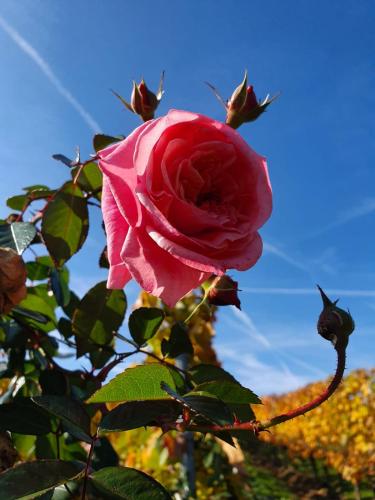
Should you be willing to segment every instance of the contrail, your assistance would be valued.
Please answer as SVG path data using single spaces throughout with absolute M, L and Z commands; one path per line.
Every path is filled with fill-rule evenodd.
M 286 295 L 317 295 L 318 291 L 314 288 L 269 288 L 243 287 L 240 291 L 247 293 L 263 294 Z M 357 289 L 359 290 L 343 289 L 328 289 L 324 292 L 330 296 L 345 297 L 375 297 L 375 290 L 365 290 Z
M 76 99 L 71 93 L 63 84 L 55 74 L 49 65 L 33 47 L 11 26 L 0 16 L 0 26 L 10 37 L 22 51 L 26 53 L 41 70 L 55 88 L 66 101 L 70 103 L 79 114 L 94 133 L 100 132 L 101 128 L 95 120 Z

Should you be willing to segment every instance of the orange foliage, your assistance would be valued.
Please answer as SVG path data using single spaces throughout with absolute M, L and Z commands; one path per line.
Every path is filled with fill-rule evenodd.
M 375 424 L 375 398 L 373 389 L 374 383 L 375 369 L 366 370 L 362 369 L 354 371 L 346 377 L 332 398 L 316 409 L 305 415 L 275 427 L 271 429 L 271 433 L 262 433 L 262 439 L 287 447 L 291 455 L 322 459 L 329 465 L 335 468 L 346 479 L 355 483 L 374 474 L 375 458 L 374 432 Z M 280 396 L 267 397 L 263 399 L 264 407 L 257 407 L 257 418 L 261 420 L 281 414 L 314 398 L 326 387 L 327 381 L 311 384 L 299 390 Z

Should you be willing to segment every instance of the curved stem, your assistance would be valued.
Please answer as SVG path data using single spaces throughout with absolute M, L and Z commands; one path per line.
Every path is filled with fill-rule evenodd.
M 205 426 L 199 425 L 191 425 L 186 428 L 189 430 L 200 432 L 215 432 L 241 430 L 250 430 L 257 434 L 260 432 L 279 424 L 295 418 L 312 410 L 324 403 L 335 391 L 338 387 L 342 379 L 344 373 L 346 360 L 346 351 L 345 347 L 340 347 L 336 349 L 337 355 L 337 368 L 334 376 L 328 387 L 318 396 L 311 401 L 288 412 L 277 416 L 265 422 L 250 421 L 225 425 L 209 425 Z
M 328 399 L 335 391 L 338 387 L 343 377 L 346 361 L 346 348 L 336 348 L 337 356 L 337 368 L 334 376 L 328 387 L 317 397 L 308 403 L 286 413 L 275 417 L 265 422 L 260 424 L 258 431 L 264 430 L 279 424 L 280 423 L 290 420 L 306 413 L 314 409 L 319 406 Z

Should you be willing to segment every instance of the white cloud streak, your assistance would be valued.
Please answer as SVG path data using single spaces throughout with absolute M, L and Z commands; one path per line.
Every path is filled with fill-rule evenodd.
M 266 242 L 264 242 L 263 245 L 264 252 L 274 255 L 296 268 L 306 272 L 310 272 L 310 271 L 309 267 L 305 264 L 296 260 L 277 247 Z
M 261 294 L 274 295 L 316 295 L 318 291 L 314 288 L 277 288 L 243 287 L 240 291 L 247 293 Z M 324 291 L 328 295 L 338 296 L 345 297 L 375 297 L 375 290 L 360 290 L 333 289 L 328 289 Z
M 323 372 L 315 367 L 276 347 L 270 342 L 266 336 L 261 333 L 248 313 L 239 310 L 235 307 L 231 305 L 231 310 L 235 316 L 240 322 L 241 331 L 248 334 L 251 338 L 255 340 L 273 354 L 275 361 L 279 364 L 279 368 L 265 364 L 251 355 L 252 367 L 260 370 L 266 376 L 265 383 L 262 382 L 262 378 L 259 374 L 258 384 L 260 382 L 263 393 L 266 393 L 268 385 L 264 385 L 272 382 L 268 377 L 270 369 L 273 373 L 278 372 L 282 374 L 283 384 L 277 390 L 277 392 L 294 389 L 306 383 L 306 379 L 298 376 L 291 372 L 290 370 L 281 359 L 283 357 L 293 363 L 298 365 L 320 377 L 325 376 Z M 246 364 L 249 366 L 249 354 L 238 356 L 237 352 L 237 360 L 239 365 L 244 364 L 247 358 Z M 275 391 L 275 388 L 267 390 L 269 391 Z M 241 371 L 241 365 L 237 368 Z
M 18 47 L 36 64 L 51 83 L 59 94 L 74 108 L 89 127 L 95 134 L 101 131 L 101 127 L 91 115 L 71 93 L 63 84 L 53 71 L 49 65 L 34 47 L 21 36 L 12 26 L 8 24 L 6 20 L 0 16 L 0 26 L 9 36 Z
M 358 218 L 363 217 L 369 215 L 375 211 L 375 198 L 363 198 L 359 204 L 344 211 L 337 216 L 336 220 L 329 224 L 308 235 L 306 239 L 309 239 L 320 235 L 330 230 L 341 226 Z

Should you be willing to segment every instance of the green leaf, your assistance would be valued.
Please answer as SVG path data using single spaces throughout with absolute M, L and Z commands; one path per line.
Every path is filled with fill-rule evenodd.
M 239 404 L 261 404 L 261 400 L 250 390 L 237 383 L 225 380 L 218 381 L 214 381 L 202 383 L 195 387 L 193 392 L 191 394 L 202 391 L 209 393 L 215 396 L 226 403 Z
M 45 331 L 50 331 L 56 327 L 56 317 L 54 311 L 48 303 L 41 297 L 33 293 L 28 293 L 27 297 L 12 311 L 13 315 L 17 318 L 19 315 L 21 309 L 21 314 L 26 318 L 24 322 L 31 326 L 35 326 L 37 328 L 41 328 Z M 40 319 L 40 314 L 43 320 L 41 322 Z M 46 325 L 42 328 L 41 324 Z M 49 319 L 46 323 L 45 319 Z
M 105 432 L 122 431 L 134 429 L 145 426 L 153 425 L 157 425 L 163 422 L 175 422 L 181 411 L 180 405 L 172 400 L 155 400 L 153 401 L 132 401 L 119 405 L 105 416 L 100 424 L 100 430 Z
M 115 353 L 113 348 L 110 346 L 98 346 L 94 344 L 90 346 L 88 350 L 91 364 L 97 369 L 104 367 L 104 366 Z
M 28 278 L 32 281 L 40 281 L 48 278 L 50 274 L 51 270 L 51 265 L 47 265 L 40 260 L 42 258 L 38 258 L 34 261 L 28 262 L 26 264 Z
M 73 316 L 75 311 L 79 305 L 80 301 L 79 297 L 72 291 L 70 289 L 70 299 L 69 303 L 65 306 L 62 307 L 64 313 L 70 318 L 74 317 Z
M 39 383 L 42 389 L 43 395 L 54 395 L 61 396 L 66 394 L 68 388 L 67 381 L 67 377 L 64 373 L 59 370 L 55 369 L 48 369 L 41 372 L 39 378 Z
M 132 468 L 124 467 L 107 467 L 91 474 L 90 479 L 95 488 L 107 498 L 112 499 L 137 500 L 172 500 L 172 498 L 164 487 L 150 476 L 141 471 Z
M 6 431 L 15 432 L 19 434 L 34 435 L 41 435 L 51 432 L 51 424 L 48 415 L 37 405 L 28 398 L 16 398 L 13 402 L 0 405 L 0 431 Z
M 18 195 L 8 198 L 6 202 L 7 206 L 13 210 L 22 211 L 28 199 L 28 196 L 24 194 L 20 195 Z
M 225 380 L 233 382 L 238 383 L 234 377 L 229 373 L 223 369 L 217 366 L 208 364 L 202 364 L 192 367 L 189 371 L 192 381 L 197 384 L 201 384 L 207 382 L 219 380 Z
M 95 162 L 91 162 L 84 165 L 84 166 L 80 171 L 80 173 L 77 179 L 77 182 L 81 189 L 86 192 L 90 192 L 98 190 L 102 187 L 102 181 L 103 177 L 101 172 L 98 166 Z M 72 178 L 75 178 L 81 166 L 77 166 L 71 170 Z
M 76 438 L 91 443 L 90 418 L 82 403 L 65 396 L 46 395 L 48 396 L 36 396 L 32 398 L 34 402 L 43 408 L 48 412 L 60 419 L 70 433 L 76 437 Z
M 52 158 L 65 164 L 66 166 L 71 167 L 75 166 L 75 161 L 72 160 L 66 157 L 65 155 L 61 154 L 54 154 L 53 153 Z
M 48 186 L 40 184 L 35 184 L 37 185 L 33 185 L 22 188 L 25 191 L 29 193 L 30 192 L 32 192 L 42 190 L 47 191 L 51 189 Z
M 71 321 L 66 318 L 63 317 L 59 319 L 57 327 L 59 332 L 67 339 L 71 337 L 73 334 Z
M 54 198 L 48 205 L 44 213 L 42 221 L 42 234 L 48 250 L 57 267 L 60 267 L 76 253 L 82 246 L 87 236 L 89 224 L 87 202 L 80 188 L 72 182 L 67 182 L 60 191 L 58 191 Z
M 72 324 L 73 330 L 76 334 L 84 339 L 89 339 L 99 345 L 105 345 L 111 342 L 113 338 L 113 332 L 118 330 L 122 323 L 126 310 L 126 298 L 123 290 L 109 290 L 106 286 L 106 282 L 103 281 L 94 286 L 83 298 L 75 311 Z
M 85 464 L 70 462 L 59 460 L 38 460 L 36 461 L 23 463 L 7 470 L 0 474 L 0 488 L 1 496 L 7 500 L 24 500 L 33 499 L 53 488 L 70 480 L 77 479 L 83 475 Z
M 126 137 L 122 136 L 119 136 L 115 137 L 103 134 L 96 134 L 93 139 L 93 145 L 96 152 L 97 152 L 105 148 L 111 144 L 118 142 L 124 139 Z
M 127 369 L 122 373 L 118 375 L 107 384 L 93 394 L 88 401 L 89 403 L 110 402 L 120 402 L 142 400 L 169 399 L 169 397 L 164 390 L 162 390 L 160 384 L 164 382 L 173 389 L 176 389 L 174 378 L 171 372 L 172 370 L 165 366 L 156 363 L 154 364 L 142 365 Z
M 16 250 L 18 254 L 22 254 L 24 250 L 28 247 L 33 240 L 36 234 L 36 230 L 33 224 L 25 222 L 14 222 L 10 224 L 0 224 L 0 247 L 8 247 Z
M 208 393 L 203 393 L 197 394 L 192 392 L 182 396 L 174 391 L 173 389 L 163 382 L 161 384 L 161 388 L 168 393 L 171 397 L 184 406 L 189 408 L 193 414 L 204 419 L 212 423 L 220 425 L 231 424 L 234 422 L 234 418 L 226 404 L 214 396 L 212 396 Z
M 179 322 L 172 326 L 171 332 L 168 342 L 163 338 L 162 349 L 162 354 L 171 358 L 175 358 L 182 354 L 194 355 L 193 347 L 188 334 L 188 330 L 185 324 Z
M 95 469 L 99 469 L 110 466 L 118 466 L 119 461 L 119 457 L 109 440 L 105 437 L 101 436 L 95 443 L 94 452 L 92 462 L 92 467 Z
M 140 307 L 132 312 L 129 318 L 129 330 L 133 339 L 138 345 L 142 345 L 154 336 L 162 323 L 164 318 L 164 314 L 163 311 L 157 308 Z
M 99 267 L 107 269 L 110 267 L 108 259 L 107 246 L 105 246 L 100 256 L 99 261 Z
M 23 308 L 18 306 L 16 306 L 16 307 L 12 309 L 12 313 L 15 317 L 19 319 L 23 317 L 37 322 L 42 324 L 46 324 L 48 323 L 48 319 L 43 315 Z
M 69 273 L 66 267 L 62 267 L 64 268 L 58 269 L 53 268 L 50 275 L 51 279 L 51 287 L 55 297 L 58 305 L 62 307 L 66 307 L 70 301 L 70 292 L 68 284 L 69 280 Z

